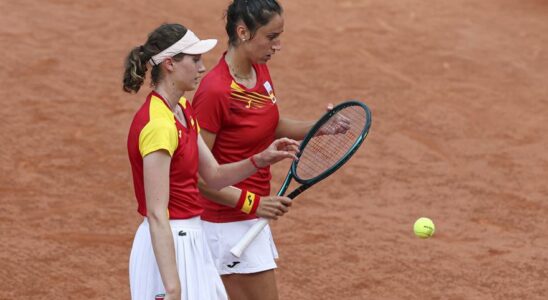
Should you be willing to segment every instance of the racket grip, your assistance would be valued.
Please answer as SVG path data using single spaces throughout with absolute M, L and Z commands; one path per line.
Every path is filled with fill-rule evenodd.
M 232 247 L 230 251 L 234 256 L 239 258 L 242 254 L 247 248 L 261 232 L 265 227 L 268 223 L 268 220 L 264 218 L 259 218 L 259 221 L 254 224 L 238 242 L 235 246 Z

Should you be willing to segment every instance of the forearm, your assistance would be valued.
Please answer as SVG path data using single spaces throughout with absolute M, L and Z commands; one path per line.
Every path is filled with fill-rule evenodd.
M 275 140 L 268 148 L 261 152 L 252 156 L 251 158 L 232 163 L 221 165 L 218 164 L 214 157 L 202 138 L 198 140 L 200 153 L 199 158 L 199 174 L 204 180 L 210 188 L 218 190 L 225 187 L 239 182 L 255 173 L 260 169 L 284 159 L 296 159 L 296 155 L 299 143 L 293 140 L 285 138 Z
M 169 201 L 169 173 L 171 162 L 171 158 L 166 151 L 157 151 L 149 154 L 143 158 L 143 173 L 148 222 L 153 250 L 160 272 L 163 284 L 166 290 L 166 294 L 180 294 L 181 289 L 180 285 L 175 256 L 175 248 L 170 226 L 167 210 Z
M 175 248 L 167 213 L 163 211 L 163 216 L 151 213 L 148 214 L 148 219 L 153 249 L 159 269 L 161 275 L 162 281 L 167 293 L 180 293 L 181 290 L 175 255 Z
M 296 140 L 302 140 L 315 123 L 314 121 L 305 121 L 293 120 L 284 118 L 280 118 L 275 134 L 276 138 L 287 137 Z
M 259 196 L 261 199 L 255 198 L 258 203 L 256 211 L 249 211 L 242 209 L 243 205 L 237 208 L 242 210 L 244 213 L 255 213 L 257 217 L 259 217 L 276 220 L 288 211 L 288 207 L 292 204 L 289 198 L 277 196 Z M 234 208 L 238 206 L 241 196 L 244 191 L 235 187 L 227 187 L 220 190 L 215 190 L 208 187 L 203 181 L 199 181 L 199 188 L 201 193 L 209 200 L 219 204 Z
M 216 203 L 230 207 L 236 207 L 241 193 L 240 189 L 230 186 L 223 188 L 220 190 L 216 190 L 208 187 L 206 183 L 200 178 L 198 185 L 201 194 L 210 200 Z
M 247 178 L 257 172 L 257 168 L 253 164 L 250 159 L 245 159 L 237 162 L 220 165 L 216 168 L 216 172 L 209 176 L 206 181 L 209 188 L 214 190 L 218 190 L 222 188 L 230 186 L 239 182 Z M 265 166 L 262 162 L 261 167 Z

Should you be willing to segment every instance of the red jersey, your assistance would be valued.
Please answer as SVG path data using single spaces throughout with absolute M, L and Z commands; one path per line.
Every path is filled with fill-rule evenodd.
M 200 215 L 203 210 L 198 200 L 199 192 L 197 185 L 198 179 L 198 166 L 199 162 L 197 138 L 199 133 L 199 128 L 197 123 L 194 119 L 191 105 L 183 96 L 179 102 L 184 114 L 187 124 L 186 128 L 177 120 L 166 101 L 158 94 L 153 91 L 148 96 L 145 102 L 135 115 L 129 131 L 127 146 L 132 170 L 135 194 L 138 204 L 138 211 L 142 216 L 147 216 L 144 186 L 143 169 L 143 157 L 152 152 L 162 149 L 167 151 L 171 156 L 171 162 L 169 178 L 170 184 L 168 211 L 170 219 L 185 219 Z
M 203 78 L 193 100 L 193 106 L 201 127 L 217 135 L 212 150 L 214 156 L 220 164 L 235 162 L 245 159 L 266 149 L 275 140 L 275 131 L 279 121 L 279 113 L 274 94 L 274 87 L 266 64 L 253 64 L 257 79 L 256 87 L 249 89 L 235 82 L 230 73 L 223 54 L 218 64 Z M 228 222 L 246 220 L 256 218 L 256 216 L 246 214 L 237 209 L 214 203 L 201 195 L 201 200 L 204 210 L 201 219 L 212 222 Z M 260 170 L 256 173 L 235 186 L 263 196 L 270 194 L 270 181 L 271 177 L 270 168 L 268 167 Z

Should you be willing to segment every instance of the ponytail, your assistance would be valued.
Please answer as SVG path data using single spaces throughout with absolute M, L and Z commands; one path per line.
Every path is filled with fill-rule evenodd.
M 147 41 L 144 45 L 133 48 L 125 60 L 125 67 L 123 79 L 123 91 L 130 93 L 137 93 L 145 80 L 147 69 L 147 64 L 151 57 L 157 54 L 172 45 L 180 39 L 186 34 L 187 30 L 183 25 L 177 24 L 163 24 L 149 34 Z M 159 65 L 152 66 L 151 75 L 151 86 L 156 86 L 162 77 L 162 71 Z M 178 54 L 172 57 L 175 60 L 182 59 L 183 54 Z
M 134 48 L 128 55 L 125 62 L 125 69 L 123 81 L 123 91 L 130 93 L 137 93 L 144 82 L 146 76 L 147 68 L 147 62 L 151 57 L 145 57 L 144 48 L 143 46 L 139 46 Z

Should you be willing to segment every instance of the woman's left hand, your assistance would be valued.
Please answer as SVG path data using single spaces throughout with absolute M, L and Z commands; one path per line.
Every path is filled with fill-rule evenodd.
M 258 168 L 262 168 L 280 161 L 287 158 L 297 159 L 296 155 L 299 151 L 299 147 L 300 143 L 294 140 L 287 138 L 281 138 L 276 140 L 265 150 L 253 156 L 253 158 Z
M 333 135 L 341 133 L 343 134 L 347 132 L 351 127 L 350 120 L 341 114 L 337 114 L 330 119 L 327 123 L 323 125 L 321 129 L 318 131 L 317 135 Z M 329 103 L 327 106 L 327 112 L 331 111 L 333 108 L 333 104 Z

